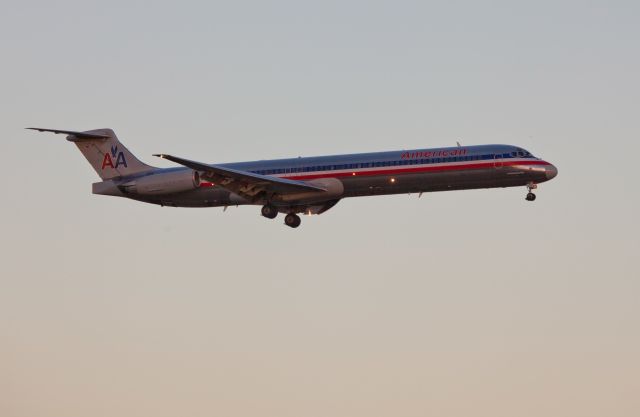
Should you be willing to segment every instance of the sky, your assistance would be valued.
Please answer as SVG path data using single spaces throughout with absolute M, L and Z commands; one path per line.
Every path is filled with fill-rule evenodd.
M 3 1 L 0 16 L 0 135 L 2 142 L 0 232 L 0 413 L 3 417 L 148 416 L 435 416 L 444 417 L 509 416 L 640 416 L 640 338 L 639 197 L 636 155 L 640 152 L 640 3 L 629 1 L 300 1 L 171 2 Z M 90 193 L 97 176 L 79 152 L 62 137 L 23 130 L 31 126 L 75 130 L 110 128 L 142 160 L 164 168 L 173 164 L 150 156 L 162 152 L 211 163 L 301 156 L 494 143 L 516 144 L 559 167 L 558 178 L 540 185 L 535 203 L 525 201 L 525 187 L 347 199 L 321 216 L 304 217 L 300 229 L 260 217 L 258 207 L 175 210 Z

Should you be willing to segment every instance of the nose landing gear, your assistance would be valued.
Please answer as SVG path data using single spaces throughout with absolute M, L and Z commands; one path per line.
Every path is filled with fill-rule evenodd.
M 527 188 L 528 192 L 525 199 L 528 201 L 535 201 L 536 197 L 536 195 L 531 191 L 537 188 L 537 184 L 533 183 L 529 183 L 528 185 L 527 183 Z

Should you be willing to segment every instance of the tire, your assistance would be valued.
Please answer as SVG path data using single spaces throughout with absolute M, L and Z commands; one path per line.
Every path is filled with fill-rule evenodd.
M 261 210 L 262 217 L 263 216 L 267 218 L 272 219 L 273 219 L 277 216 L 278 212 L 276 208 L 274 206 L 270 205 L 264 205 Z
M 301 224 L 301 220 L 299 216 L 293 213 L 289 213 L 285 218 L 285 225 L 286 225 L 292 228 L 296 228 Z

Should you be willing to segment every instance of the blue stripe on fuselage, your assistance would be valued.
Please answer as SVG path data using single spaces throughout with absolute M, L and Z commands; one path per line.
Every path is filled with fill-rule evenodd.
M 513 158 L 527 158 L 538 159 L 522 148 L 510 145 L 481 145 L 477 146 L 470 146 L 439 148 L 404 150 L 397 151 L 308 157 L 252 161 L 220 164 L 214 165 L 266 175 L 309 174 L 320 172 L 344 170 L 355 170 L 380 167 L 422 165 L 452 162 L 479 161 L 487 161 L 496 158 L 504 159 Z M 464 153 L 463 155 L 426 157 L 423 155 L 445 153 L 449 154 L 453 152 Z M 182 167 L 176 167 L 163 169 L 167 171 L 176 171 L 186 169 Z
M 536 158 L 522 148 L 509 145 L 481 145 L 475 146 L 407 150 L 398 151 L 339 155 L 268 160 L 223 164 L 219 166 L 259 173 L 265 175 L 273 175 L 321 172 L 336 170 L 353 170 L 379 167 L 398 166 L 453 162 L 492 160 L 497 157 L 505 159 L 510 158 Z M 437 156 L 425 157 L 425 155 L 437 155 L 442 153 L 450 154 L 457 153 L 453 156 Z

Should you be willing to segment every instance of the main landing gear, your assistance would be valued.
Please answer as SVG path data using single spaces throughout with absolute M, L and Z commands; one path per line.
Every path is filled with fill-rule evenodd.
M 278 212 L 278 210 L 273 206 L 269 204 L 262 206 L 261 212 L 262 216 L 267 217 L 265 218 L 273 219 L 277 216 Z
M 528 192 L 525 199 L 528 201 L 535 201 L 536 197 L 536 195 L 531 191 L 537 188 L 537 184 L 533 183 L 528 183 L 527 186 Z
M 284 221 L 286 225 L 292 228 L 296 228 L 301 225 L 301 220 L 299 216 L 294 213 L 290 213 L 285 216 L 285 221 Z
M 296 228 L 300 226 L 301 222 L 300 217 L 294 213 L 290 213 L 285 216 L 284 223 L 288 226 L 292 228 Z M 261 212 L 262 216 L 270 219 L 274 219 L 278 213 L 278 209 L 274 206 L 270 204 L 267 204 L 262 207 Z

